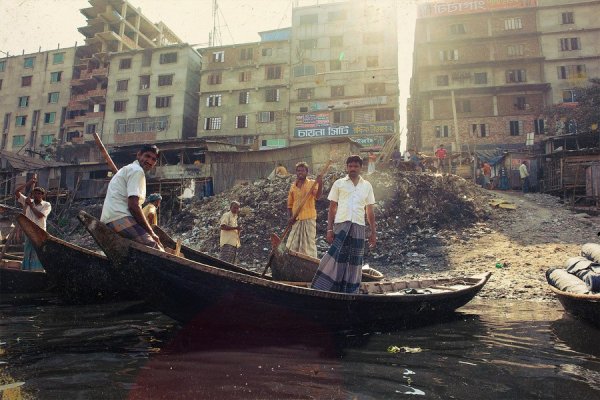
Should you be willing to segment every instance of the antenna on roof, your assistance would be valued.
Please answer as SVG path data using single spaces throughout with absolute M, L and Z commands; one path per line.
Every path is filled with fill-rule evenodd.
M 218 9 L 218 0 L 212 0 L 212 11 L 213 25 L 212 30 L 209 34 L 209 47 L 221 46 L 222 45 L 220 28 L 218 14 L 219 10 Z

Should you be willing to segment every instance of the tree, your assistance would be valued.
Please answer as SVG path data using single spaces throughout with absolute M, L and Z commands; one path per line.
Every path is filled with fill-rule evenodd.
M 590 85 L 583 87 L 578 87 L 573 90 L 575 102 L 552 105 L 544 110 L 545 119 L 548 121 L 549 131 L 556 134 L 597 132 L 600 124 L 600 78 L 593 78 L 588 81 Z

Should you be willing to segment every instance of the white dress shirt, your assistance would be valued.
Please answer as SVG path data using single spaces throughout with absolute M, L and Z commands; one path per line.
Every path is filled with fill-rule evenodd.
M 355 185 L 347 174 L 346 177 L 336 180 L 333 185 L 328 196 L 328 200 L 338 202 L 337 211 L 335 217 L 334 223 L 340 223 L 348 221 L 365 226 L 365 206 L 375 204 L 375 200 L 372 185 L 367 181 L 360 177 L 357 185 Z
M 127 216 L 132 216 L 128 206 L 128 198 L 132 196 L 139 196 L 140 207 L 143 203 L 146 196 L 146 183 L 144 171 L 137 160 L 132 163 L 121 168 L 112 178 L 109 184 L 102 210 L 101 222 L 108 223 Z
M 32 198 L 32 207 L 33 207 L 43 214 L 43 218 L 38 218 L 33 211 L 30 206 L 27 206 L 25 212 L 25 216 L 46 232 L 46 225 L 47 217 L 51 211 L 51 205 L 49 202 L 42 200 L 39 205 L 34 203 Z M 20 194 L 18 201 L 20 204 L 25 205 L 25 201 L 27 197 L 21 193 Z

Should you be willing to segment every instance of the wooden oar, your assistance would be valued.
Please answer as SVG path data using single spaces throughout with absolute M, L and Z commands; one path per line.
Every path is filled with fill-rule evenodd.
M 100 138 L 97 133 L 93 132 L 93 136 L 97 145 L 111 172 L 115 173 L 119 170 L 108 153 Z
M 293 214 L 292 218 L 292 222 L 288 222 L 288 223 L 281 237 L 280 237 L 275 234 L 271 234 L 271 238 L 272 250 L 270 254 L 266 265 L 261 276 L 265 276 L 274 258 L 275 252 L 278 251 L 278 247 L 282 244 L 285 238 L 291 229 L 297 218 L 301 210 L 308 199 L 311 196 L 316 184 L 317 184 L 317 180 L 314 181 L 309 190 L 302 200 L 299 202 L 297 207 Z M 332 162 L 331 158 L 325 165 L 322 169 L 318 176 L 319 177 L 323 177 L 329 168 Z

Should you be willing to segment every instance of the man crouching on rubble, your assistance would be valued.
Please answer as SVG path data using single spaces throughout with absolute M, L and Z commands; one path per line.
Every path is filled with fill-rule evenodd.
M 112 178 L 109 184 L 101 215 L 101 221 L 125 238 L 130 239 L 154 248 L 165 250 L 144 215 L 141 207 L 146 195 L 146 184 L 145 173 L 151 170 L 156 164 L 159 154 L 159 149 L 154 145 L 143 145 L 137 153 L 137 159 L 132 163 L 121 168 Z

